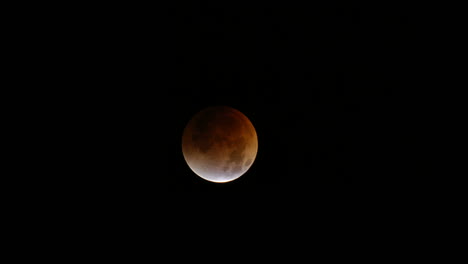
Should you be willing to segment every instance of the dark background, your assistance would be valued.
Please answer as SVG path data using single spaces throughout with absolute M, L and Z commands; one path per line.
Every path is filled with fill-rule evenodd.
M 400 98 L 405 98 L 414 63 L 410 58 L 410 39 L 414 32 L 413 19 L 405 7 L 333 4 L 256 3 L 194 2 L 190 4 L 160 1 L 155 4 L 118 3 L 104 4 L 21 4 L 20 12 L 34 14 L 23 20 L 18 15 L 7 23 L 25 25 L 21 30 L 15 30 L 18 52 L 11 52 L 23 70 L 14 82 L 21 103 L 8 111 L 24 111 L 27 118 L 16 121 L 27 126 L 15 143 L 27 142 L 16 150 L 32 160 L 20 159 L 16 168 L 17 190 L 6 184 L 5 189 L 14 191 L 6 200 L 20 213 L 12 213 L 10 219 L 21 224 L 14 236 L 38 249 L 42 245 L 56 252 L 58 247 L 47 245 L 46 239 L 76 252 L 68 256 L 80 256 L 89 251 L 119 257 L 134 246 L 138 253 L 149 252 L 152 258 L 160 258 L 161 253 L 172 257 L 201 257 L 204 261 L 214 252 L 223 254 L 222 259 L 242 256 L 243 252 L 261 254 L 262 259 L 269 256 L 303 256 L 316 258 L 316 253 L 327 252 L 326 258 L 339 256 L 350 257 L 346 250 L 366 256 L 386 250 L 399 250 L 403 238 L 411 242 L 425 221 L 415 221 L 405 212 L 400 215 L 401 206 L 387 206 L 368 190 L 382 194 L 392 202 L 400 198 L 415 213 L 427 197 L 421 196 L 413 203 L 408 203 L 393 186 L 403 186 L 409 182 L 406 175 L 419 170 L 407 171 L 401 161 L 414 162 L 417 145 L 402 143 L 409 127 L 399 124 L 405 114 Z M 258 155 L 249 171 L 237 180 L 223 184 L 211 183 L 196 176 L 185 163 L 181 149 L 183 128 L 195 113 L 211 105 L 228 105 L 241 111 L 251 120 L 257 131 L 259 143 Z M 416 123 L 424 109 L 420 109 L 409 121 Z M 357 207 L 370 201 L 371 205 L 360 211 Z M 203 246 L 195 254 L 185 250 Z M 16 233 L 22 229 L 30 239 Z M 292 253 L 283 245 L 292 245 Z M 25 201 L 19 206 L 14 203 L 18 200 Z M 22 109 L 24 102 L 32 107 Z M 378 242 L 388 240 L 389 246 Z
M 188 3 L 138 6 L 119 5 L 71 7 L 50 19 L 53 30 L 46 26 L 37 26 L 41 33 L 35 41 L 44 41 L 56 56 L 52 63 L 58 86 L 66 84 L 60 103 L 73 109 L 70 125 L 61 129 L 78 134 L 72 140 L 79 150 L 72 162 L 79 177 L 71 185 L 81 182 L 86 187 L 91 180 L 96 190 L 109 189 L 136 194 L 160 191 L 256 190 L 261 189 L 292 192 L 313 190 L 322 186 L 345 186 L 392 181 L 391 155 L 399 139 L 392 125 L 400 112 L 398 104 L 393 103 L 395 88 L 404 86 L 409 70 L 407 58 L 410 18 L 405 8 L 388 6 L 361 6 L 341 4 L 316 4 L 300 6 L 282 3 L 255 4 L 243 5 Z M 258 155 L 250 170 L 238 180 L 224 184 L 214 184 L 197 177 L 185 163 L 181 150 L 181 139 L 184 127 L 193 115 L 202 109 L 214 105 L 226 105 L 240 110 L 251 120 L 257 131 L 259 143 Z M 55 41 L 47 42 L 49 33 Z

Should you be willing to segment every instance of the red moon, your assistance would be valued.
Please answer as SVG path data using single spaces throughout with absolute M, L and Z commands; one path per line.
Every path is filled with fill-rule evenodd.
M 236 179 L 243 175 L 251 166 L 255 160 L 258 148 L 258 141 L 256 131 L 253 125 L 247 117 L 239 111 L 230 107 L 224 106 L 216 106 L 207 108 L 194 115 L 185 128 L 182 137 L 182 151 L 185 159 L 188 165 L 195 174 L 206 180 L 219 183 L 228 182 Z

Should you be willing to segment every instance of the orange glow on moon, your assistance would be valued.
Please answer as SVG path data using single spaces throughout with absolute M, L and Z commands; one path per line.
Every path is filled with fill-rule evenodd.
M 256 130 L 251 122 L 244 114 L 237 110 L 226 106 L 208 107 L 196 114 L 189 122 L 184 130 L 182 138 L 182 151 L 185 159 L 188 165 L 195 174 L 206 180 L 219 183 L 232 181 L 238 178 L 247 172 L 255 160 L 258 149 L 258 142 Z

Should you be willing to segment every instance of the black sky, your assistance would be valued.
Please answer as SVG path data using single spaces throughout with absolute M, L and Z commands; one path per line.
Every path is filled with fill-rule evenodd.
M 407 71 L 405 60 L 406 39 L 409 33 L 409 18 L 406 10 L 384 6 L 319 5 L 297 6 L 277 4 L 243 6 L 193 3 L 189 4 L 168 4 L 164 6 L 98 7 L 87 15 L 86 21 L 65 27 L 69 31 L 81 31 L 86 38 L 70 37 L 75 49 L 73 55 L 80 70 L 72 74 L 76 82 L 77 93 L 82 93 L 86 103 L 93 105 L 92 122 L 99 128 L 93 137 L 112 158 L 102 158 L 113 170 L 112 175 L 101 176 L 103 186 L 111 179 L 118 186 L 137 192 L 151 189 L 180 191 L 269 189 L 274 190 L 306 190 L 324 185 L 338 186 L 360 184 L 362 175 L 377 173 L 380 160 L 373 155 L 378 149 L 392 144 L 393 138 L 379 138 L 379 131 L 390 131 L 381 120 L 391 118 L 391 112 L 385 108 L 394 88 L 403 82 Z M 181 137 L 185 125 L 197 111 L 212 105 L 228 105 L 241 111 L 251 120 L 257 130 L 259 142 L 258 156 L 250 170 L 236 181 L 221 185 L 205 181 L 195 175 L 185 163 L 181 150 Z

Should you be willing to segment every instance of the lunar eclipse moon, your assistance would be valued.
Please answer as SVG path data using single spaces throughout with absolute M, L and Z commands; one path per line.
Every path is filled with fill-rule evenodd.
M 224 106 L 215 106 L 206 108 L 194 115 L 185 128 L 182 137 L 182 150 L 184 158 L 188 165 L 194 173 L 205 180 L 218 183 L 222 183 L 232 181 L 238 178 L 247 172 L 255 160 L 258 149 L 258 141 L 256 131 L 253 125 L 247 117 L 239 111 L 230 107 Z

